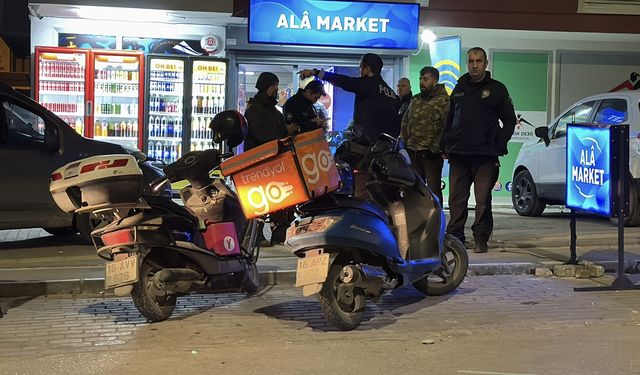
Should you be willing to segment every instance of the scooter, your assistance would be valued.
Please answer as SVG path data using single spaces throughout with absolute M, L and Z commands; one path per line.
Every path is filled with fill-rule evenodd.
M 353 172 L 348 164 L 337 161 L 343 187 L 339 190 L 319 197 L 298 207 L 299 217 L 287 230 L 285 246 L 298 257 L 296 287 L 302 287 L 304 296 L 317 295 L 322 310 L 329 323 L 342 330 L 352 330 L 360 324 L 364 316 L 367 297 L 378 298 L 386 291 L 413 284 L 415 288 L 426 295 L 442 295 L 453 291 L 465 278 L 468 266 L 468 256 L 464 245 L 455 237 L 445 234 L 446 220 L 441 204 L 426 184 L 410 166 L 410 162 L 401 140 L 386 135 L 369 150 L 371 181 L 367 183 L 367 190 L 372 200 L 363 200 L 353 197 Z
M 172 315 L 178 297 L 193 291 L 212 292 L 240 288 L 249 293 L 255 292 L 259 285 L 259 276 L 256 265 L 259 251 L 259 235 L 263 225 L 258 219 L 248 220 L 244 217 L 237 197 L 221 177 L 210 177 L 210 172 L 218 169 L 222 160 L 234 154 L 211 150 L 190 152 L 164 168 L 165 176 L 153 183 L 153 188 L 158 188 L 166 183 L 186 180 L 190 183 L 180 191 L 184 207 L 167 198 L 140 194 L 142 175 L 133 157 L 120 155 L 94 157 L 71 163 L 53 172 L 50 187 L 53 197 L 61 209 L 70 212 L 109 212 L 114 218 L 111 223 L 92 232 L 93 242 L 99 256 L 107 261 L 105 268 L 105 289 L 113 288 L 116 295 L 131 294 L 134 304 L 143 316 L 152 322 L 164 321 Z

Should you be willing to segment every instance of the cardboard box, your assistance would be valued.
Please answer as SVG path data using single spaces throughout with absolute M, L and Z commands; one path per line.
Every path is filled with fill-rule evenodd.
M 340 185 L 339 175 L 322 128 L 295 136 L 269 142 L 223 162 L 220 169 L 224 176 L 232 176 L 245 216 L 251 218 L 263 215 L 290 207 L 338 189 Z

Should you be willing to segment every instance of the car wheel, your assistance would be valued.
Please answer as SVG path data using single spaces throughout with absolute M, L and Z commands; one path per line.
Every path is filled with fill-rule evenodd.
M 640 201 L 639 192 L 640 188 L 638 184 L 638 180 L 630 177 L 629 190 L 629 216 L 626 216 L 624 220 L 624 225 L 631 227 L 636 227 L 640 225 Z M 618 222 L 617 217 L 616 217 L 611 218 L 611 222 L 617 226 Z
M 541 200 L 538 196 L 534 182 L 530 174 L 527 170 L 522 170 L 516 174 L 513 182 L 512 193 L 512 201 L 514 208 L 519 215 L 535 217 L 540 216 L 546 207 L 546 203 Z

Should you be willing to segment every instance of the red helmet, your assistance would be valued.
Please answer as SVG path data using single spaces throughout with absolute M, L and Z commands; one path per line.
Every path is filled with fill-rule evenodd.
M 246 119 L 241 113 L 235 110 L 226 110 L 217 114 L 211 121 L 208 128 L 212 129 L 213 135 L 213 141 L 216 143 L 220 143 L 223 141 L 227 141 L 227 145 L 232 148 L 235 147 L 244 141 L 248 133 L 248 128 Z

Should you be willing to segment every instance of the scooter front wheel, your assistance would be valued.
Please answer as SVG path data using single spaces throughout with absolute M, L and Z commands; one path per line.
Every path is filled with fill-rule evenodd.
M 343 257 L 338 256 L 332 264 L 329 270 L 327 278 L 323 284 L 321 291 L 317 294 L 323 314 L 330 324 L 340 329 L 345 331 L 354 329 L 359 326 L 364 316 L 366 303 L 366 297 L 363 289 L 355 287 L 342 283 L 340 276 L 343 267 L 349 263 Z
M 154 274 L 162 269 L 159 265 L 155 264 L 151 259 L 145 258 L 140 266 L 139 275 L 139 280 L 133 286 L 131 293 L 132 299 L 135 306 L 141 314 L 151 322 L 157 322 L 166 320 L 171 316 L 176 306 L 176 295 L 162 296 L 157 296 L 152 293 L 152 279 Z
M 468 269 L 468 255 L 465 247 L 460 240 L 451 235 L 446 234 L 444 242 L 444 250 L 442 256 L 442 266 L 432 273 L 421 279 L 413 283 L 414 287 L 425 295 L 440 296 L 455 290 L 465 277 Z

